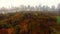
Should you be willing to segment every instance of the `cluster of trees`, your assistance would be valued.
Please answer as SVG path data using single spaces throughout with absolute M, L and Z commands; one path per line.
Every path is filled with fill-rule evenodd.
M 57 20 L 56 20 L 56 16 L 49 16 L 49 15 L 46 15 L 42 13 L 41 15 L 39 12 L 29 12 L 29 13 L 21 12 L 21 13 L 14 13 L 14 14 L 13 13 L 7 14 L 5 16 L 10 18 L 4 18 L 4 19 L 0 20 L 0 29 L 4 28 L 7 29 L 9 31 L 8 29 L 10 29 L 10 31 L 11 31 L 11 27 L 14 30 L 11 32 L 11 34 L 38 34 L 39 33 L 39 34 L 52 34 L 52 33 L 57 33 L 58 34 L 57 32 L 58 32 L 58 29 L 57 28 L 59 28 L 56 22 Z M 12 15 L 11 15 L 12 14 Z M 4 15 L 3 15 L 4 16 Z M 8 15 L 8 16 L 7 15 Z M 10 34 L 10 33 L 9 34 Z

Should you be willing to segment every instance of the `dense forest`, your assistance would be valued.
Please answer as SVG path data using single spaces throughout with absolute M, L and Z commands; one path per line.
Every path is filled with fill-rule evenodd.
M 52 13 L 48 12 L 47 14 L 47 12 L 33 11 L 25 11 L 27 12 L 21 11 L 23 12 L 10 13 L 4 14 L 0 14 L 0 34 L 60 34 L 60 24 L 59 20 L 60 18 L 57 17 L 59 17 L 56 13 Z

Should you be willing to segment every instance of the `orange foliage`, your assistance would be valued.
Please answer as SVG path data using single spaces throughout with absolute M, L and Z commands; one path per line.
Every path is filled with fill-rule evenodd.
M 12 34 L 13 32 L 13 28 L 8 28 L 8 34 Z
M 37 34 L 35 30 L 31 30 L 30 33 L 31 34 Z
M 20 25 L 22 29 L 21 28 L 20 32 L 27 31 L 28 29 L 28 24 L 26 22 L 28 21 L 26 20 L 22 21 L 18 24 Z
M 0 28 L 0 34 L 8 34 L 8 33 L 7 29 L 2 28 L 1 30 Z

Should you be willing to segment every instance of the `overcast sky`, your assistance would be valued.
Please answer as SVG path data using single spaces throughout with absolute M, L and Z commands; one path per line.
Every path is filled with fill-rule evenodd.
M 60 0 L 0 0 L 0 8 L 3 7 L 9 8 L 13 6 L 25 5 L 29 5 L 33 6 L 41 4 L 44 5 L 52 6 L 53 5 L 57 6 L 57 5 L 60 1 Z

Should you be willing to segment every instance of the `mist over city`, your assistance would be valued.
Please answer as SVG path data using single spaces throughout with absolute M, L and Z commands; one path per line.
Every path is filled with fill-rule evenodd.
M 15 12 L 28 11 L 44 11 L 42 12 L 47 11 L 51 11 L 49 12 L 53 11 L 51 12 L 55 11 L 54 12 L 56 11 L 58 13 L 60 9 L 59 5 L 60 7 L 60 0 L 17 0 L 19 1 L 15 0 L 0 0 L 0 13 L 11 13 Z
M 0 34 L 60 34 L 60 0 L 0 0 Z

